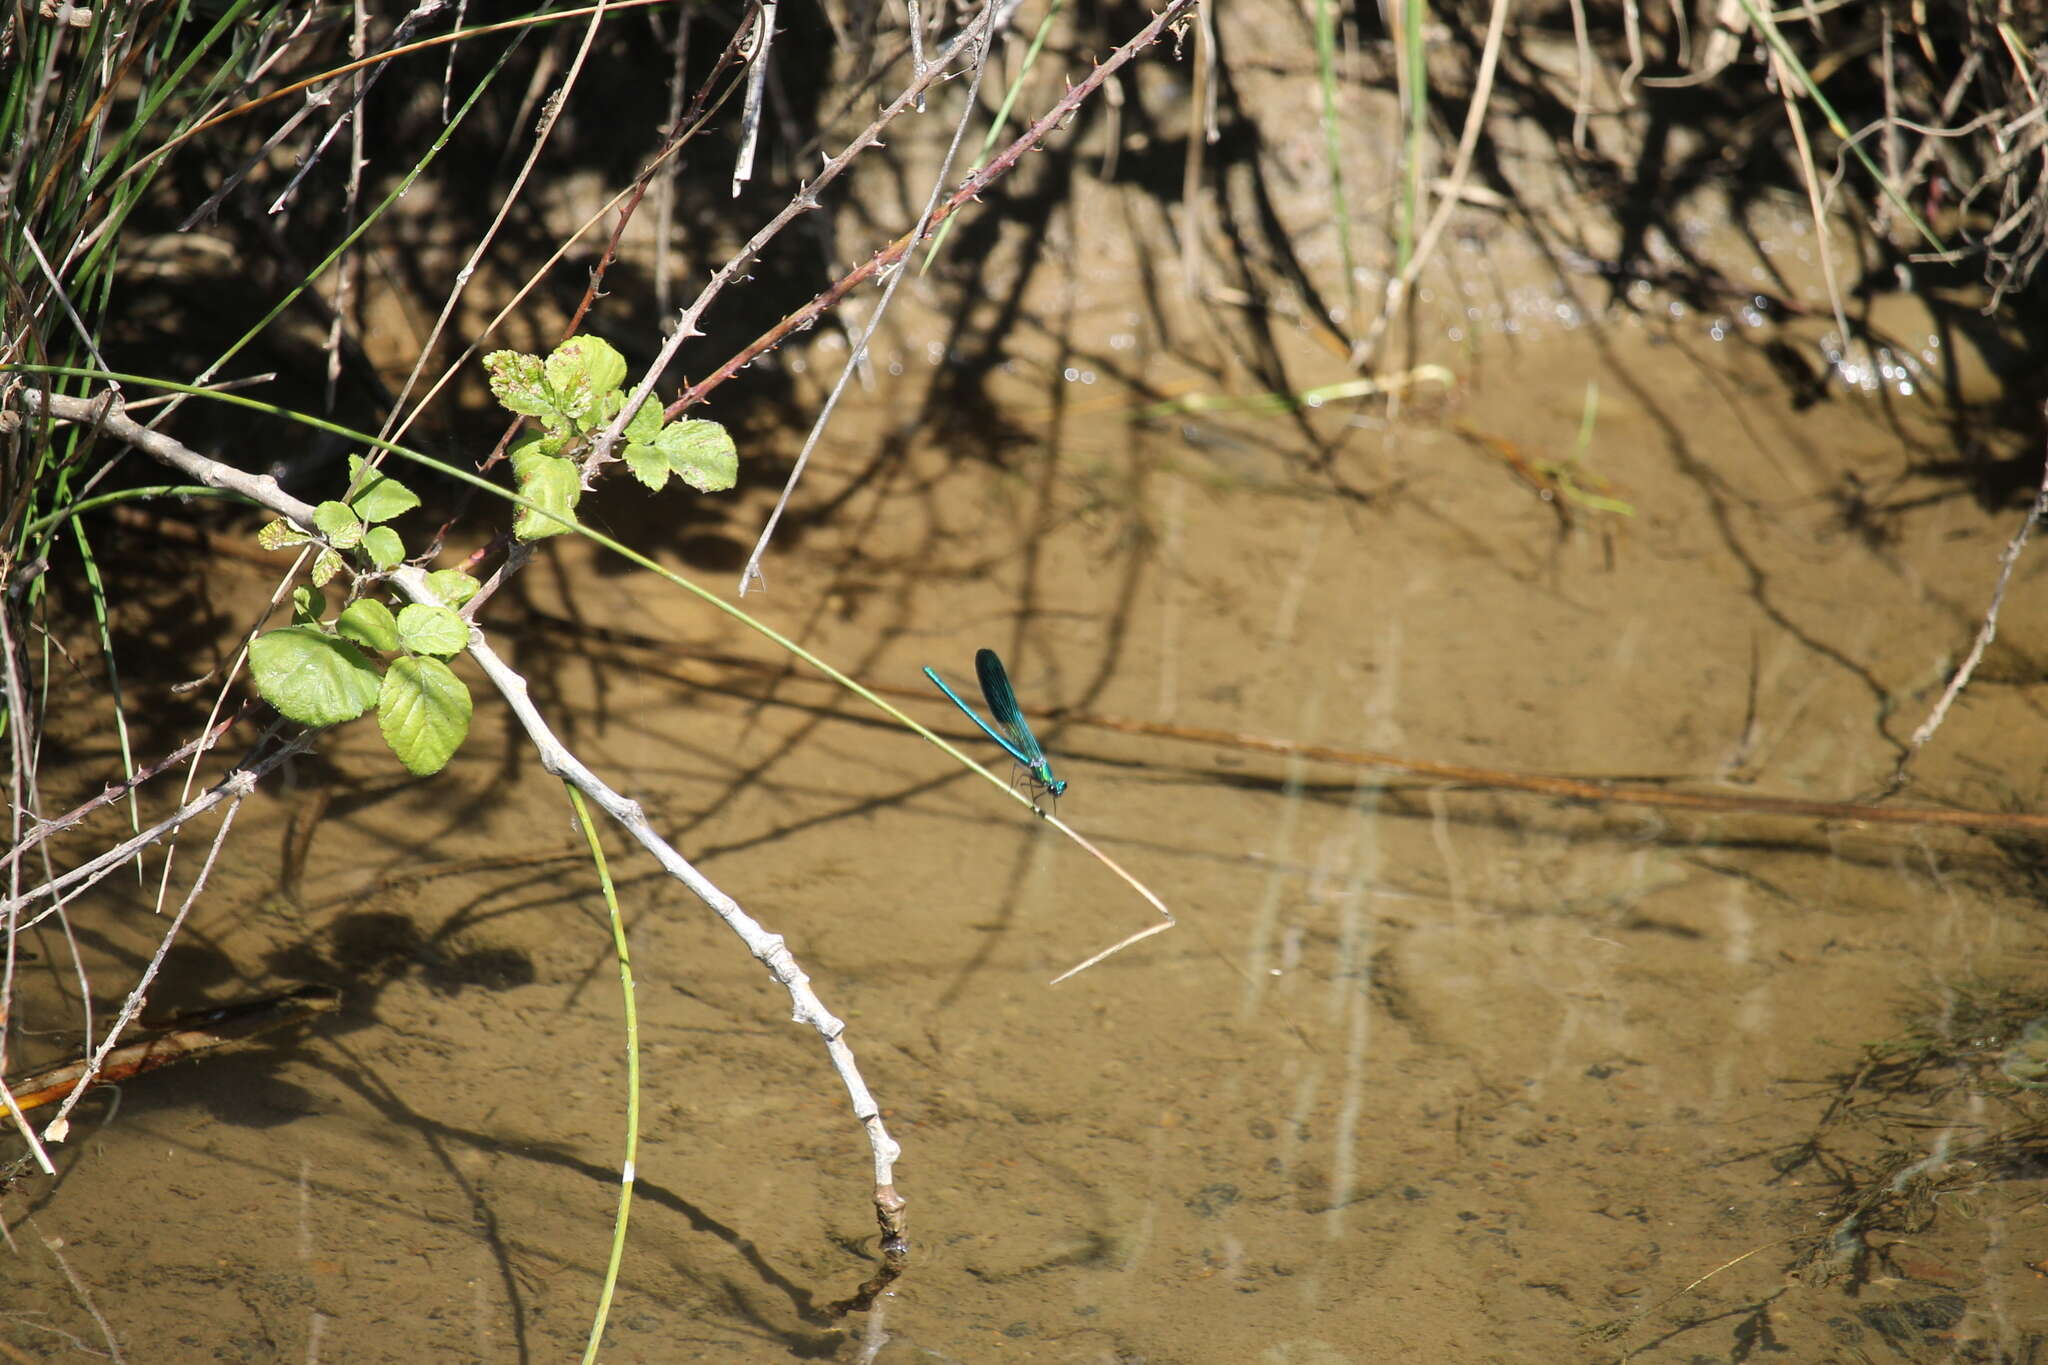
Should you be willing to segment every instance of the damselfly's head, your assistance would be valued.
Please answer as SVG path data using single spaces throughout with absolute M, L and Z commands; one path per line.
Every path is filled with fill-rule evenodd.
M 1052 776 L 1048 765 L 1041 764 L 1035 775 L 1038 783 L 1055 801 L 1063 795 L 1068 785 L 1066 781 Z

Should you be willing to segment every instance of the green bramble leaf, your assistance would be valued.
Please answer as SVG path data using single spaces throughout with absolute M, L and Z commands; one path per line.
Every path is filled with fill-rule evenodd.
M 401 646 L 398 624 L 388 607 L 374 598 L 362 598 L 351 604 L 341 612 L 335 623 L 336 630 L 342 636 L 368 649 L 387 653 L 397 651 Z
M 722 425 L 709 420 L 685 419 L 664 426 L 653 443 L 664 453 L 672 470 L 688 485 L 700 492 L 724 491 L 735 486 L 737 474 L 737 452 L 735 443 Z
M 315 526 L 334 548 L 343 550 L 355 548 L 361 542 L 365 526 L 348 505 L 339 501 L 329 500 L 316 505 L 313 518 Z
M 295 625 L 268 632 L 251 642 L 249 653 L 250 674 L 260 696 L 286 718 L 310 726 L 329 726 L 357 718 L 379 699 L 380 681 L 376 669 L 352 643 L 329 635 L 315 625 Z
M 564 443 L 560 439 L 535 436 L 518 442 L 510 449 L 509 458 L 516 481 L 522 482 L 530 476 L 530 472 L 547 460 L 558 458 Z
M 324 613 L 326 603 L 325 594 L 319 588 L 302 585 L 294 589 L 292 596 L 294 624 L 317 624 Z
M 624 429 L 623 436 L 629 442 L 650 442 L 659 434 L 663 423 L 663 406 L 651 395 L 641 405 Z
M 315 586 L 323 587 L 337 576 L 345 567 L 343 558 L 337 551 L 330 549 L 323 549 L 316 557 L 310 572 L 311 581 Z
M 475 597 L 481 586 L 478 580 L 469 574 L 459 570 L 448 569 L 433 572 L 427 575 L 427 586 L 442 603 L 452 608 L 459 608 Z
M 623 431 L 625 443 L 623 458 L 636 478 L 651 490 L 658 491 L 665 486 L 671 472 L 668 453 L 654 444 L 663 428 L 661 405 L 651 397 L 642 403 Z
M 514 522 L 514 533 L 520 541 L 531 541 L 563 533 L 570 528 L 564 522 L 574 522 L 574 511 L 582 491 L 576 467 L 569 459 L 537 455 L 528 457 L 523 470 L 515 464 L 519 493 L 554 517 L 522 507 Z
M 509 459 L 516 477 L 523 478 L 526 464 L 534 459 L 558 457 L 574 438 L 566 436 L 542 435 L 532 435 L 516 443 L 509 452 Z
M 349 505 L 364 522 L 377 523 L 389 521 L 421 505 L 418 496 L 398 481 L 380 472 L 365 473 L 365 460 L 360 455 L 352 454 L 348 458 L 351 486 L 359 490 L 348 500 Z
M 394 661 L 386 671 L 377 701 L 379 727 L 384 739 L 403 765 L 416 776 L 429 776 L 444 767 L 466 737 L 474 704 L 464 683 L 440 660 L 429 657 L 404 656 Z
M 397 629 L 404 648 L 414 653 L 446 657 L 460 653 L 469 643 L 468 624 L 456 612 L 444 606 L 413 603 L 403 607 L 397 615 Z
M 585 431 L 597 420 L 607 398 L 618 389 L 628 370 L 624 357 L 604 339 L 581 333 L 560 344 L 548 358 L 544 367 L 545 383 L 559 411 Z
M 281 518 L 267 524 L 258 531 L 257 540 L 260 548 L 269 551 L 296 547 L 309 543 L 312 538 L 288 520 Z
M 551 427 L 560 427 L 567 424 L 547 387 L 545 368 L 539 357 L 509 350 L 501 350 L 487 355 L 483 362 L 489 376 L 489 388 L 500 405 L 517 414 L 538 418 Z
M 363 548 L 380 571 L 389 571 L 404 561 L 405 553 L 402 538 L 388 526 L 376 526 L 366 532 L 363 542 Z
M 658 491 L 664 486 L 671 473 L 669 458 L 665 452 L 655 445 L 634 443 L 626 445 L 623 458 L 628 467 L 637 479 L 651 490 Z

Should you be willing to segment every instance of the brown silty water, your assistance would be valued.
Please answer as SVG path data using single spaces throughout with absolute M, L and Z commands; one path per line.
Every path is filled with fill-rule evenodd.
M 2038 836 L 1580 801 L 1224 742 L 1221 731 L 1524 773 L 1610 778 L 1710 793 L 1853 801 L 1879 794 L 1975 629 L 2020 505 L 1968 492 L 1952 453 L 1998 378 L 1948 314 L 1892 299 L 1897 350 L 1801 392 L 1787 389 L 1784 357 L 1821 353 L 1816 245 L 1795 201 L 1753 245 L 1704 216 L 1694 245 L 1742 282 L 1706 305 L 1547 263 L 1509 230 L 1464 227 L 1422 284 L 1395 394 L 1288 411 L 1159 409 L 1161 395 L 1252 398 L 1273 364 L 1300 390 L 1356 377 L 1310 325 L 1245 310 L 1212 243 L 1203 294 L 1180 293 L 1176 250 L 1126 190 L 1092 185 L 1034 246 L 1030 302 L 970 430 L 905 421 L 947 402 L 959 363 L 933 286 L 907 288 L 873 368 L 811 468 L 749 610 L 991 762 L 997 756 L 919 675 L 931 663 L 963 685 L 977 646 L 1000 648 L 1068 791 L 1058 813 L 1161 894 L 1181 923 L 1055 988 L 1047 980 L 1153 914 L 1099 864 L 938 753 L 663 583 L 559 541 L 482 618 L 569 744 L 794 951 L 849 1038 L 899 1140 L 914 1250 L 906 1272 L 866 1310 L 835 1312 L 876 1266 L 865 1147 L 815 1036 L 788 1024 L 786 999 L 701 905 L 613 840 L 638 983 L 645 1094 L 635 1207 L 605 1360 L 1077 1361 L 2038 1360 L 2048 1348 L 2040 1092 L 2024 1085 L 2023 1027 L 2044 1015 Z M 366 724 L 340 730 L 250 802 L 159 992 L 166 1007 L 318 982 L 343 993 L 340 1011 L 259 1047 L 151 1075 L 81 1109 L 59 1182 L 25 1178 L 6 1195 L 0 1338 L 11 1357 L 366 1361 L 558 1359 L 580 1350 L 613 1232 L 625 1099 L 619 995 L 604 907 L 562 794 L 472 671 L 480 702 L 472 742 L 440 778 L 404 780 Z M 1994 812 L 2042 809 L 2042 584 L 2029 556 L 2005 600 L 1999 642 L 1896 801 Z M 591 517 L 725 593 L 777 487 L 751 471 L 739 492 L 680 530 L 620 488 Z M 71 909 L 99 997 L 118 997 L 162 934 L 150 889 L 114 880 Z M 273 587 L 275 568 L 218 555 L 177 581 L 229 640 Z M 1303 170 L 1286 200 L 1302 262 L 1341 286 L 1316 182 Z M 70 678 L 74 784 L 88 794 L 110 771 L 85 684 Z M 211 665 L 214 645 L 165 637 L 150 692 Z M 815 396 L 845 354 L 829 337 L 778 360 Z M 1277 184 L 1319 154 L 1312 117 L 1270 153 Z M 55 971 L 27 979 L 24 1013 L 67 989 Z

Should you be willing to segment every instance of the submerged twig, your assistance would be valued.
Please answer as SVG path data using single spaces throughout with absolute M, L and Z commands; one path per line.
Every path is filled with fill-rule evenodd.
M 1998 616 L 2015 567 L 2036 523 L 2048 516 L 2048 459 L 2044 459 L 2042 482 L 2025 518 L 2009 540 L 2000 557 L 2000 569 L 1989 604 L 1967 657 L 1949 681 L 1926 720 L 1915 730 L 1893 776 L 1894 789 L 1904 783 L 1908 766 L 1943 723 L 1952 704 L 1967 684 L 1996 635 Z

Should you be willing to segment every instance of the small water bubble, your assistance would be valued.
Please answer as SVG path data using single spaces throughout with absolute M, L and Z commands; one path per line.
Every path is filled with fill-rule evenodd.
M 1085 385 L 1094 384 L 1097 379 L 1097 373 L 1091 370 L 1082 370 L 1079 375 L 1079 382 Z
M 945 358 L 945 348 L 943 343 L 937 340 L 927 341 L 925 349 L 928 363 L 935 365 L 942 363 Z
M 1465 334 L 1462 328 L 1453 326 L 1448 329 L 1446 334 L 1447 339 L 1455 343 L 1462 342 L 1465 338 Z
M 1114 351 L 1122 351 L 1134 348 L 1136 344 L 1136 337 L 1130 333 L 1118 333 L 1111 336 L 1109 340 L 1110 347 Z
M 890 361 L 887 367 L 888 373 L 892 376 L 901 376 L 904 372 L 904 367 L 900 359 Z
M 1708 333 L 1711 340 L 1718 343 L 1726 339 L 1727 331 L 1726 320 L 1717 318 L 1709 327 Z
M 1682 301 L 1672 300 L 1667 305 L 1668 316 L 1675 320 L 1685 317 L 1687 311 L 1686 306 Z
M 1065 381 L 1072 383 L 1078 380 L 1080 372 L 1076 367 L 1069 366 L 1063 370 L 1062 376 Z
M 789 365 L 793 373 L 801 374 L 807 371 L 807 362 L 801 355 L 794 355 L 790 358 Z

